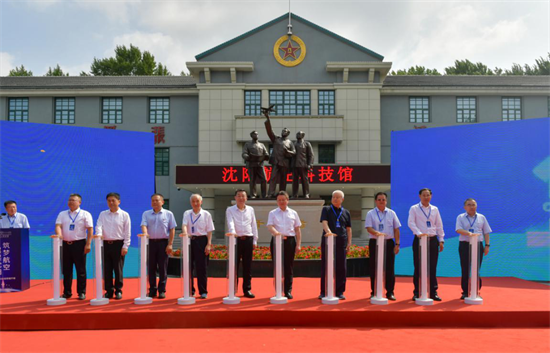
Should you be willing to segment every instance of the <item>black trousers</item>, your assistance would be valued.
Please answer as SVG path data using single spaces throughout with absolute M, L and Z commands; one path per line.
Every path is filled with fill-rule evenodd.
M 86 244 L 86 239 L 71 242 L 64 241 L 62 249 L 63 283 L 64 287 L 63 292 L 66 296 L 72 296 L 73 266 L 74 265 L 76 269 L 77 279 L 77 294 L 86 294 L 86 255 L 84 252 Z
M 125 257 L 120 254 L 123 247 L 123 240 L 114 241 L 104 240 L 104 276 L 105 290 L 108 294 L 112 295 L 114 291 L 117 293 L 122 293 L 123 281 L 123 269 Z M 114 273 L 114 287 L 113 284 L 113 271 Z
M 303 196 L 309 195 L 309 189 L 308 170 L 306 166 L 302 168 L 294 168 L 293 171 L 292 194 L 293 197 L 298 197 L 299 191 L 299 185 L 302 184 L 302 190 Z
M 293 265 L 294 261 L 296 244 L 296 240 L 294 236 L 288 236 L 286 240 L 283 240 L 283 263 L 284 285 L 284 293 L 292 293 L 293 275 Z M 274 237 L 272 237 L 270 245 L 270 252 L 271 252 L 273 268 L 275 269 L 275 261 L 276 255 L 275 248 Z
M 393 294 L 395 286 L 395 272 L 394 268 L 395 262 L 395 254 L 394 252 L 395 244 L 393 239 L 386 239 L 385 242 L 385 289 L 388 294 Z M 377 239 L 369 239 L 369 268 L 371 284 L 371 293 L 375 293 L 375 280 L 377 268 L 377 263 L 376 259 L 377 253 Z
M 239 266 L 242 258 L 243 272 L 243 293 L 251 290 L 251 266 L 253 258 L 253 236 L 245 236 L 237 238 L 236 253 L 236 276 L 235 276 L 238 286 L 238 278 Z
M 266 178 L 265 171 L 263 166 L 258 166 L 254 167 L 250 167 L 248 168 L 250 180 L 249 186 L 250 186 L 251 197 L 257 197 L 256 189 L 256 185 L 259 180 L 260 184 L 261 192 L 261 197 L 264 198 L 266 197 L 267 183 Z
M 195 269 L 197 280 L 199 294 L 207 294 L 207 268 L 209 260 L 209 255 L 205 255 L 205 249 L 208 242 L 207 236 L 193 236 L 191 240 L 191 282 L 192 294 L 196 293 L 195 292 L 194 282 L 193 280 L 194 276 L 193 272 Z
M 279 183 L 279 191 L 286 191 L 287 179 L 288 168 L 283 166 L 273 165 L 272 170 L 271 176 L 269 184 L 268 196 L 274 196 L 277 183 Z
M 148 268 L 149 286 L 149 292 L 155 295 L 157 292 L 166 292 L 167 273 L 169 256 L 166 253 L 166 248 L 168 244 L 168 239 L 149 239 L 149 264 Z M 158 287 L 156 281 L 157 271 L 159 276 Z
M 347 263 L 347 254 L 346 250 L 347 242 L 347 234 L 345 235 L 339 235 L 335 237 L 335 252 L 334 256 L 335 262 L 335 295 L 338 296 L 344 294 L 346 287 Z M 322 260 L 320 293 L 324 296 L 326 293 L 326 277 L 327 255 L 326 251 L 327 237 L 322 236 L 321 245 L 321 260 Z
M 470 262 L 470 245 L 469 241 L 459 241 L 459 252 L 462 274 L 461 282 L 462 294 L 467 296 L 469 293 L 469 280 L 471 263 Z M 478 245 L 478 269 L 479 289 L 481 289 L 482 283 L 481 277 L 479 275 L 479 271 L 481 267 L 483 256 L 483 252 L 484 250 L 482 242 L 479 242 Z
M 428 237 L 428 261 L 429 283 L 429 296 L 432 297 L 437 293 L 438 286 L 436 274 L 436 270 L 437 266 L 439 251 L 439 242 L 436 236 Z M 420 268 L 420 260 L 419 237 L 415 236 L 413 242 L 414 275 L 413 277 L 414 291 L 414 295 L 419 296 L 419 292 L 420 286 L 419 287 Z

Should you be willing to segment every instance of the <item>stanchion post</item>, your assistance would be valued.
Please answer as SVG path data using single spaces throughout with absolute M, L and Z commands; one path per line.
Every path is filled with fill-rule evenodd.
M 479 280 L 478 276 L 479 270 L 478 262 L 479 254 L 479 240 L 478 242 L 479 235 L 475 235 L 470 237 L 470 273 L 470 292 L 468 297 L 464 299 L 464 303 L 472 305 L 479 305 L 483 304 L 483 300 L 478 294 L 478 286 Z
M 420 297 L 415 300 L 416 304 L 425 306 L 429 305 L 433 305 L 433 299 L 428 298 L 428 236 L 420 236 L 420 251 L 421 257 L 420 261 L 421 265 L 420 278 Z
M 334 294 L 335 289 L 334 286 L 334 237 L 337 235 L 333 233 L 326 233 L 326 252 L 325 250 L 326 257 L 326 296 L 322 298 L 322 304 L 330 305 L 334 305 L 339 303 L 339 298 L 335 297 Z
M 283 235 L 280 234 L 275 237 L 275 288 L 276 293 L 274 297 L 270 298 L 270 304 L 285 304 L 289 301 L 286 297 L 282 296 L 282 255 L 283 248 L 282 243 L 283 239 Z
M 60 257 L 61 253 L 62 239 L 56 235 L 52 235 L 51 238 L 53 239 L 52 243 L 53 265 L 53 272 L 52 276 L 53 286 L 53 298 L 47 300 L 47 305 L 54 306 L 62 305 L 66 304 L 66 298 L 60 298 Z
M 380 305 L 388 305 L 388 299 L 383 296 L 384 274 L 385 243 L 385 238 L 383 234 L 377 237 L 376 244 L 376 267 L 375 282 L 376 284 L 374 297 L 371 298 L 371 304 Z
M 240 298 L 235 296 L 235 278 L 236 274 L 235 269 L 235 249 L 236 241 L 235 234 L 228 233 L 225 235 L 229 238 L 228 255 L 228 296 L 223 299 L 223 303 L 229 305 L 236 304 L 240 304 Z
M 90 305 L 96 306 L 105 305 L 109 303 L 109 299 L 103 297 L 103 283 L 102 274 L 103 270 L 102 265 L 102 246 L 103 240 L 102 242 L 101 236 L 94 236 L 94 237 L 95 263 L 96 294 L 96 298 L 90 301 Z
M 190 254 L 189 250 L 190 246 L 190 238 L 187 233 L 183 233 L 179 235 L 182 237 L 182 256 L 181 260 L 183 265 L 182 268 L 182 276 L 183 296 L 176 301 L 180 305 L 188 305 L 195 304 L 195 298 L 190 295 Z
M 152 298 L 147 296 L 147 254 L 148 236 L 143 234 L 138 234 L 140 241 L 141 239 L 140 252 L 140 297 L 134 299 L 134 303 L 138 305 L 144 305 L 152 303 Z

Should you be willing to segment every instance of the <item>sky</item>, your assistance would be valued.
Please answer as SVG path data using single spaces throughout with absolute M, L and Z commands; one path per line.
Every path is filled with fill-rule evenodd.
M 174 74 L 187 71 L 185 63 L 194 60 L 196 55 L 287 13 L 289 9 L 289 0 L 238 1 L 228 0 L 207 1 L 163 0 L 156 1 L 96 0 L 0 0 L 0 76 L 6 76 L 10 70 L 22 64 L 37 76 L 45 74 L 49 68 L 59 64 L 64 71 L 76 76 L 82 71 L 89 72 L 92 60 L 114 56 L 115 46 L 133 44 L 143 50 L 148 50 Z M 513 63 L 533 65 L 536 59 L 550 52 L 550 0 L 518 1 L 387 0 L 383 1 L 357 0 L 326 1 L 320 0 L 291 0 L 290 9 L 295 14 L 384 56 L 384 61 L 392 62 L 392 70 L 405 69 L 416 64 L 442 71 L 460 58 L 483 63 L 491 67 L 510 68 Z

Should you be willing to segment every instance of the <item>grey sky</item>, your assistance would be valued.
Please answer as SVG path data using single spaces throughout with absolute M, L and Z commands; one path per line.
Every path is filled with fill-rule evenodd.
M 185 68 L 185 61 L 195 61 L 194 56 L 288 12 L 288 1 L 233 1 L 229 0 L 209 1 L 96 1 L 78 0 L 10 1 L 0 0 L 0 75 L 4 76 L 13 68 L 22 64 L 36 75 L 43 75 L 49 67 L 58 64 L 72 75 L 77 75 L 83 70 L 87 72 L 94 57 L 102 58 L 114 55 L 114 46 L 134 44 L 143 50 L 148 50 L 175 75 Z M 392 61 L 394 70 L 419 65 L 442 70 L 459 58 L 482 62 L 490 67 L 509 68 L 513 63 L 532 64 L 536 58 L 546 55 L 550 50 L 550 0 L 530 1 L 370 1 L 366 0 L 346 1 L 292 1 L 291 11 L 308 20 L 383 55 L 386 61 Z

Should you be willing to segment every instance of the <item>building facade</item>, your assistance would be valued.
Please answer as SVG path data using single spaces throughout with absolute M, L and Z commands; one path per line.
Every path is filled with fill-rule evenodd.
M 179 219 L 189 206 L 190 193 L 199 192 L 204 196 L 203 207 L 213 213 L 217 229 L 215 237 L 223 242 L 225 208 L 230 204 L 235 188 L 248 188 L 242 157 L 242 148 L 252 130 L 257 130 L 263 144 L 270 144 L 259 109 L 274 104 L 276 111 L 272 116 L 273 127 L 277 135 L 284 126 L 290 129 L 292 139 L 300 129 L 314 148 L 316 169 L 312 172 L 311 197 L 329 199 L 333 190 L 342 189 L 346 194 L 345 207 L 352 211 L 354 237 L 357 242 L 366 241 L 367 235 L 363 228 L 364 216 L 374 205 L 373 194 L 378 191 L 391 192 L 389 175 L 392 131 L 544 117 L 549 116 L 550 77 L 544 76 L 387 76 L 393 63 L 384 61 L 383 56 L 293 14 L 287 14 L 196 56 L 196 61 L 186 63 L 192 77 L 0 77 L 0 119 L 11 121 L 56 124 L 150 132 L 155 134 L 155 158 L 156 190 L 166 196 L 169 207 Z

